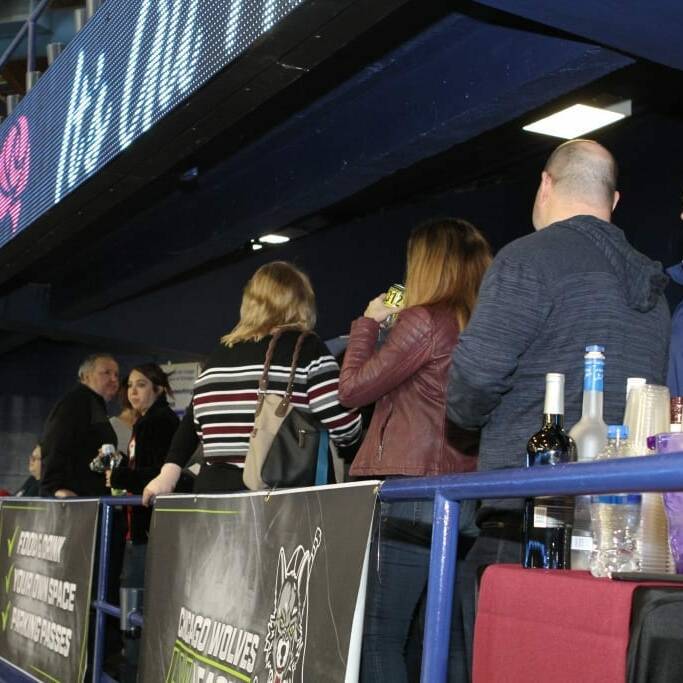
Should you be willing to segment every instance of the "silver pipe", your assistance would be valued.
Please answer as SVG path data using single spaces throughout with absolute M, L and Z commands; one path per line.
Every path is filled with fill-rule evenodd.
M 92 17 L 102 4 L 102 0 L 86 0 L 86 12 L 88 21 Z
M 41 74 L 41 71 L 33 70 L 35 71 L 30 71 L 26 73 L 26 92 L 28 93 L 36 84 Z
M 78 8 L 74 10 L 74 15 L 75 29 L 76 33 L 80 32 L 83 28 L 87 22 L 87 15 L 86 8 Z
M 62 52 L 64 48 L 64 44 L 60 42 L 55 42 L 47 44 L 47 56 L 48 66 L 52 65 L 52 64 Z
M 21 98 L 20 94 L 11 94 L 6 96 L 6 104 L 7 116 L 9 117 L 20 102 Z

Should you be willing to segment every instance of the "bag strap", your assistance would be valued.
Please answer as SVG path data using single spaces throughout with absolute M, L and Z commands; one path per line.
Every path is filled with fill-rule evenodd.
M 320 431 L 320 437 L 318 449 L 316 468 L 316 473 L 314 485 L 326 485 L 328 482 L 329 460 L 328 461 L 329 434 L 327 430 Z
M 283 417 L 286 415 L 291 399 L 297 366 L 301 350 L 306 337 L 314 333 L 310 331 L 304 331 L 298 336 L 293 353 L 291 369 L 285 394 L 282 399 L 275 412 L 278 417 Z M 268 387 L 270 367 L 276 344 L 284 330 L 279 328 L 273 335 L 268 347 L 264 364 L 263 372 L 259 381 L 258 396 L 255 417 L 259 415 L 262 409 Z

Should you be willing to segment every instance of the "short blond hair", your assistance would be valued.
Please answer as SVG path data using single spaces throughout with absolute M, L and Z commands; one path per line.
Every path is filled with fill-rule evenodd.
M 405 306 L 441 304 L 451 310 L 462 330 L 467 325 L 477 300 L 479 288 L 485 272 L 492 260 L 490 247 L 485 237 L 473 225 L 462 219 L 444 218 L 432 220 L 422 224 L 413 230 L 409 239 L 407 253 L 406 293 Z
M 221 338 L 222 344 L 232 347 L 235 343 L 245 341 L 259 341 L 277 328 L 286 327 L 303 330 L 313 330 L 316 322 L 316 308 L 314 291 L 308 276 L 290 263 L 282 261 L 274 261 L 260 267 L 249 280 L 244 289 L 240 310 L 240 320 L 232 330 Z

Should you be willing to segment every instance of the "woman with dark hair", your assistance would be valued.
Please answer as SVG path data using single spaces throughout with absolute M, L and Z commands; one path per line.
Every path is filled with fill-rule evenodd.
M 127 454 L 119 467 L 107 471 L 107 485 L 115 489 L 124 489 L 129 493 L 139 495 L 150 480 L 159 474 L 178 426 L 179 420 L 168 404 L 167 398 L 172 392 L 167 376 L 157 364 L 149 363 L 134 367 L 129 375 L 127 389 L 128 401 L 139 416 L 134 424 Z M 126 542 L 120 585 L 122 589 L 143 589 L 145 558 L 151 514 L 149 509 L 140 506 L 126 508 L 127 527 Z M 124 642 L 124 660 L 120 679 L 122 683 L 136 680 L 139 641 L 126 638 Z
M 195 482 L 195 493 L 244 491 L 243 475 L 245 458 L 254 424 L 258 389 L 269 345 L 275 334 L 279 336 L 273 352 L 268 392 L 285 396 L 295 346 L 302 332 L 312 331 L 316 321 L 315 295 L 309 277 L 288 262 L 276 261 L 261 266 L 245 285 L 240 310 L 240 319 L 232 331 L 222 337 L 220 345 L 214 350 L 195 383 L 192 402 L 175 437 L 167 460 L 158 476 L 144 489 L 143 502 L 150 504 L 158 494 L 173 492 L 181 472 L 201 440 L 203 451 L 203 462 Z M 360 415 L 340 405 L 337 394 L 339 367 L 333 356 L 316 335 L 304 337 L 295 371 L 293 389 L 297 409 L 312 414 L 328 429 L 331 441 L 341 445 L 354 443 L 360 435 Z
M 446 419 L 445 393 L 451 353 L 473 310 L 483 275 L 491 260 L 489 244 L 479 231 L 462 219 L 443 219 L 428 222 L 413 230 L 408 243 L 405 303 L 382 346 L 376 348 L 380 325 L 397 310 L 384 306 L 384 294 L 370 301 L 363 316 L 353 322 L 340 378 L 340 400 L 346 406 L 359 407 L 375 402 L 375 410 L 366 436 L 350 470 L 351 475 L 376 478 L 436 475 L 474 470 L 476 466 L 476 436 L 456 435 Z M 372 557 L 378 557 L 379 568 L 369 574 L 360 681 L 400 683 L 409 680 L 404 655 L 410 627 L 427 586 L 432 514 L 431 501 L 382 503 L 382 532 L 373 541 Z
M 167 376 L 158 365 L 150 363 L 137 366 L 131 371 L 128 379 L 127 394 L 130 404 L 139 416 L 133 427 L 127 455 L 119 466 L 111 471 L 107 477 L 107 484 L 114 488 L 124 489 L 133 494 L 141 494 L 146 484 L 158 474 L 163 464 L 173 437 L 180 421 L 168 404 L 167 396 L 172 396 L 172 391 Z M 146 542 L 150 515 L 150 511 L 138 508 L 134 512 L 132 524 L 129 529 L 130 536 L 138 542 Z
M 109 421 L 116 434 L 117 439 L 118 449 L 121 453 L 126 453 L 132 434 L 132 429 L 135 422 L 139 416 L 138 412 L 133 408 L 128 398 L 128 377 L 122 377 L 118 393 L 118 398 L 121 408 L 120 413 L 116 416 L 109 418 Z

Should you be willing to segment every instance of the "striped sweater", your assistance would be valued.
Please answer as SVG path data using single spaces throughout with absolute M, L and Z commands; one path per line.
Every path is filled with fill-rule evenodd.
M 215 349 L 195 383 L 192 402 L 173 441 L 166 461 L 184 467 L 201 439 L 205 459 L 222 458 L 242 467 L 249 443 L 249 436 L 253 428 L 258 386 L 270 337 L 257 342 L 241 342 L 230 348 L 222 345 Z M 361 428 L 360 414 L 353 410 L 347 410 L 339 404 L 338 393 L 339 366 L 319 338 L 310 335 L 303 344 L 296 370 L 291 404 L 303 412 L 313 413 L 329 431 L 331 439 L 339 445 L 348 445 L 359 439 Z M 284 396 L 291 368 L 291 361 L 298 332 L 290 331 L 284 333 L 278 341 L 270 367 L 268 392 Z

